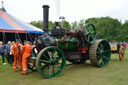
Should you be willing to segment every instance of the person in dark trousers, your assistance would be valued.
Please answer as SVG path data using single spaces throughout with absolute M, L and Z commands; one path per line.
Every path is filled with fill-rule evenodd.
M 1 56 L 1 44 L 0 45 L 0 58 Z M 1 40 L 0 42 L 1 43 Z
M 6 50 L 5 52 L 5 44 L 4 46 L 2 41 L 0 41 L 0 50 L 2 58 L 3 64 L 4 65 L 6 65 L 5 60 L 5 56 L 6 58 L 5 54 Z
M 11 41 L 8 41 L 8 44 L 6 46 L 7 56 L 7 60 L 10 65 L 12 65 L 13 57 L 13 55 L 11 53 L 11 45 L 12 47 Z

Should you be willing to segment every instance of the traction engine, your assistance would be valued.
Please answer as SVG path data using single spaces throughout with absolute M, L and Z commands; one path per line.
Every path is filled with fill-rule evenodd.
M 44 29 L 44 34 L 40 36 L 36 39 L 36 47 L 38 51 L 38 54 L 36 58 L 36 56 L 32 56 L 31 58 L 35 63 L 30 67 L 32 68 L 35 66 L 38 71 L 43 76 L 46 78 L 51 78 L 59 76 L 64 70 L 64 69 L 66 65 L 66 60 L 74 64 L 85 63 L 86 60 L 90 60 L 92 64 L 93 65 L 97 67 L 102 67 L 106 66 L 109 62 L 110 61 L 111 53 L 110 46 L 107 40 L 103 39 L 96 39 L 96 29 L 94 25 L 89 23 L 84 26 L 82 30 L 77 30 L 79 31 L 72 32 L 69 30 L 64 29 L 59 26 L 58 22 L 54 23 L 57 25 L 51 30 L 50 34 L 48 31 L 48 23 L 49 7 L 48 5 L 44 5 L 43 7 L 43 11 Z

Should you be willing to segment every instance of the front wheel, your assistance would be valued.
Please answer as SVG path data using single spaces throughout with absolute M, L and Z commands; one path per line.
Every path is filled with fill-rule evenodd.
M 66 64 L 66 60 L 63 52 L 58 48 L 51 46 L 49 47 L 47 47 L 43 49 L 39 52 L 38 57 L 37 55 L 36 65 L 38 72 L 40 72 L 41 75 L 46 78 L 51 78 L 59 76 L 64 70 Z

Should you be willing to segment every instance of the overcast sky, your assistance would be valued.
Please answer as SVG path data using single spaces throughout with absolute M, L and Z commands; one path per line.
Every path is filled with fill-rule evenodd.
M 128 0 L 3 0 L 4 1 L 4 6 L 7 11 L 7 12 L 16 17 L 26 22 L 28 22 L 36 20 L 43 20 L 43 14 L 42 5 L 46 4 L 50 5 L 50 14 L 49 19 L 53 21 L 58 21 L 58 16 L 63 16 L 65 17 L 67 21 L 71 22 L 76 21 L 78 21 L 82 19 L 87 19 L 93 17 L 102 17 L 109 16 L 113 18 L 116 18 L 122 21 L 123 23 L 126 20 L 128 20 Z M 0 1 L 3 1 L 1 0 Z

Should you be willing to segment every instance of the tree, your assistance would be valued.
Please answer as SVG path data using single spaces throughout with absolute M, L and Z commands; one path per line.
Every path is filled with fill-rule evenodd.
M 106 39 L 110 41 L 112 40 L 119 41 L 128 41 L 127 38 L 128 40 L 128 35 L 126 35 L 128 32 L 128 21 L 127 19 L 123 25 L 118 19 L 114 19 L 110 17 L 92 17 L 94 18 L 89 18 L 86 20 L 83 19 L 78 22 L 76 21 L 71 23 L 71 24 L 67 21 L 66 20 L 62 20 L 60 23 L 60 25 L 66 29 L 76 30 L 83 29 L 84 24 L 86 23 L 90 23 L 94 24 L 95 28 L 96 26 L 97 34 L 97 38 L 99 38 Z M 32 21 L 29 23 L 39 28 L 43 29 L 43 21 L 39 20 L 40 21 Z M 51 21 L 49 21 L 49 31 L 55 27 L 55 23 Z
M 43 21 L 41 20 L 37 21 L 31 21 L 30 24 L 35 26 L 41 29 L 43 29 Z
M 119 35 L 121 27 L 121 22 L 116 19 L 114 19 L 110 17 L 102 17 L 98 18 L 88 18 L 90 19 L 86 20 L 86 23 L 89 22 L 94 24 L 97 30 L 97 35 L 98 33 L 97 38 L 101 38 L 106 39 L 110 41 L 111 40 L 118 40 Z
M 44 28 L 43 21 L 41 20 L 37 21 L 31 21 L 30 24 L 35 26 L 43 30 Z M 47 22 L 49 23 L 48 26 L 50 31 L 55 25 L 52 21 L 51 21 Z
M 94 25 L 98 23 L 99 18 L 94 18 L 96 17 L 92 18 L 88 18 L 85 22 L 86 23 L 90 23 L 94 24 Z
M 128 21 L 127 19 L 123 25 L 122 24 L 121 30 L 121 32 L 120 35 L 121 33 L 120 40 L 125 41 L 127 41 L 128 43 Z
M 85 20 L 83 18 L 81 21 L 80 19 L 79 26 L 78 24 L 79 29 L 83 29 L 83 28 L 85 24 Z
M 63 27 L 67 29 L 68 29 L 72 28 L 70 27 L 70 23 L 68 21 L 64 20 L 63 20 L 59 23 L 61 23 L 61 27 Z
M 76 30 L 78 26 L 78 25 L 77 21 L 71 23 L 71 28 L 72 30 Z
M 49 21 L 48 28 L 49 26 L 49 31 L 50 31 L 55 27 L 55 23 L 54 23 L 51 21 Z

